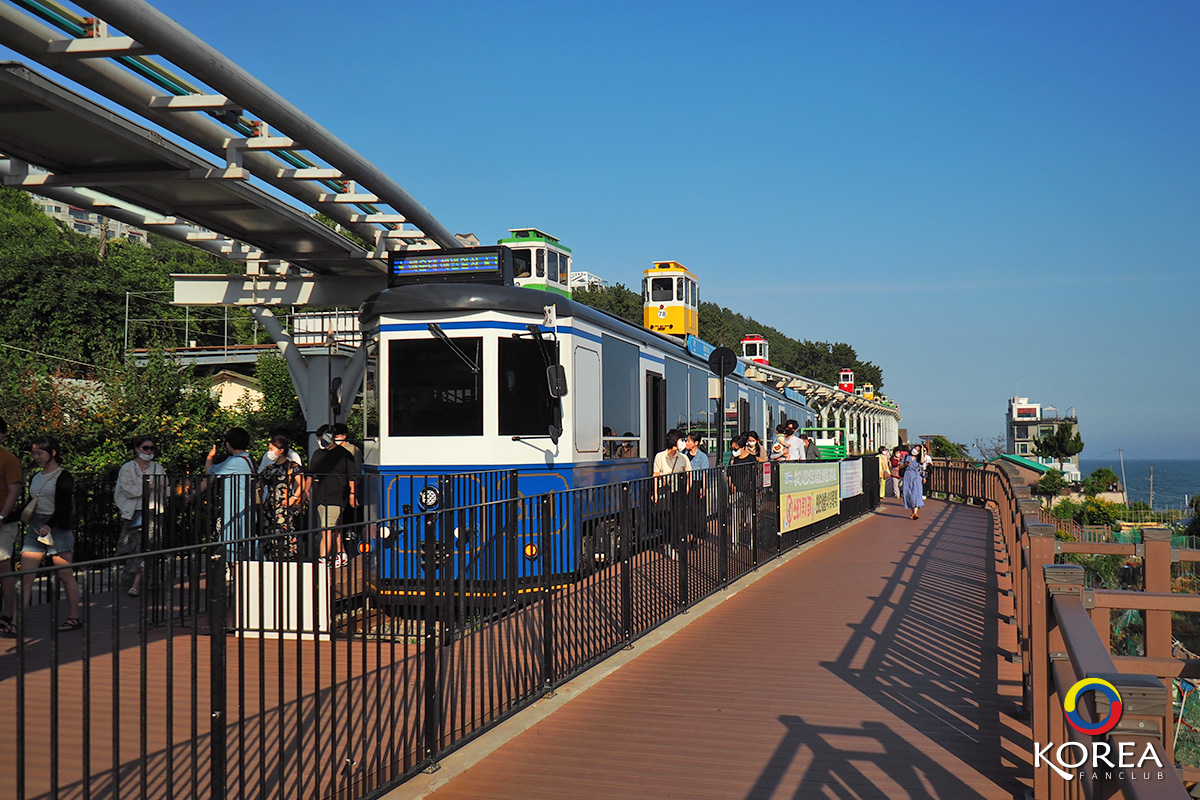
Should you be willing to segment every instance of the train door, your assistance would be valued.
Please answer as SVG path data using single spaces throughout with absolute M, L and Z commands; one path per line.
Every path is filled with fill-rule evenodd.
M 648 372 L 646 376 L 646 424 L 645 428 L 647 439 L 646 456 L 651 460 L 663 448 L 666 435 L 666 386 L 662 375 Z

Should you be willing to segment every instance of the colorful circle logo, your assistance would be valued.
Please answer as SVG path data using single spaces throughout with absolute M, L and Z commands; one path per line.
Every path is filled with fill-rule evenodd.
M 1120 719 L 1123 707 L 1119 693 L 1115 687 L 1106 681 L 1094 677 L 1079 681 L 1073 685 L 1064 698 L 1063 707 L 1067 722 L 1076 730 L 1084 734 L 1094 736 L 1102 735 L 1112 730 Z M 1080 697 L 1088 691 L 1099 692 L 1107 697 L 1110 703 L 1107 717 L 1094 724 L 1087 722 L 1079 713 L 1078 704 Z

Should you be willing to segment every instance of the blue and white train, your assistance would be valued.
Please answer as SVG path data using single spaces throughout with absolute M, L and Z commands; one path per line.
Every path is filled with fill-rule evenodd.
M 360 312 L 364 333 L 378 338 L 376 400 L 379 416 L 377 467 L 383 489 L 379 511 L 381 519 L 431 512 L 447 500 L 440 493 L 448 475 L 516 473 L 521 497 L 644 478 L 670 427 L 715 434 L 717 424 L 726 424 L 725 441 L 736 431 L 756 430 L 769 436 L 778 422 L 794 418 L 807 427 L 815 417 L 798 394 L 781 392 L 737 374 L 725 378 L 726 409 L 717 409 L 715 382 L 702 350 L 555 294 L 507 285 L 437 281 L 397 286 L 372 297 Z M 375 559 L 379 592 L 387 582 L 419 578 L 420 560 L 414 552 L 397 559 L 388 547 L 415 547 L 411 536 L 380 540 Z M 495 481 L 466 499 L 476 502 L 504 499 L 507 482 Z M 591 558 L 578 531 L 566 530 L 581 561 Z

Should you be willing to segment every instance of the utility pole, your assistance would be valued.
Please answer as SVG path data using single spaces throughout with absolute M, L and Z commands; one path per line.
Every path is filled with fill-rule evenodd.
M 1150 510 L 1154 511 L 1154 479 L 1153 466 L 1151 465 L 1149 469 L 1149 481 L 1150 487 L 1149 498 Z
M 1124 503 L 1128 509 L 1129 504 L 1127 492 L 1127 483 L 1125 474 L 1125 470 L 1123 458 L 1123 449 L 1119 447 L 1117 449 L 1119 454 L 1121 467 L 1122 491 Z

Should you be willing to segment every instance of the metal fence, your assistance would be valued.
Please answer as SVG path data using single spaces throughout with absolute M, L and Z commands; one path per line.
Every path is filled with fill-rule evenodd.
M 0 658 L 0 707 L 12 711 L 0 737 L 0 771 L 16 797 L 140 798 L 145 797 L 361 798 L 375 795 L 436 762 L 449 752 L 743 575 L 797 545 L 875 508 L 879 502 L 878 471 L 868 459 L 860 494 L 842 500 L 840 514 L 782 535 L 778 523 L 779 473 L 754 464 L 528 497 L 515 495 L 412 514 L 350 522 L 333 532 L 350 550 L 346 566 L 315 563 L 323 531 L 310 527 L 273 530 L 254 479 L 173 489 L 159 513 L 149 513 L 144 553 L 78 562 L 71 571 L 82 590 L 81 630 L 58 631 L 67 615 L 54 585 L 68 573 L 48 567 L 26 576 L 43 587 L 46 602 L 18 610 L 16 641 Z M 130 598 L 121 573 L 141 558 L 143 592 Z M 387 487 L 375 478 L 364 479 L 374 508 Z

